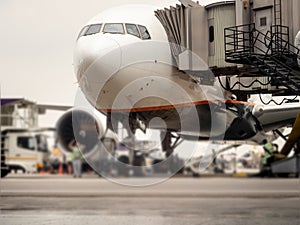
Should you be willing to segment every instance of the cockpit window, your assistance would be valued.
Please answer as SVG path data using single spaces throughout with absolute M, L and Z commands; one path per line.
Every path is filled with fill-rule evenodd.
M 134 24 L 125 24 L 127 32 L 127 33 L 135 36 L 139 38 L 140 38 L 140 36 L 137 26 Z
M 91 25 L 88 25 L 83 28 L 82 29 L 79 34 L 77 40 L 81 37 L 83 36 L 95 34 L 100 32 L 102 25 L 103 24 L 95 24 Z
M 150 39 L 151 39 L 150 35 L 146 27 L 141 25 L 138 25 L 141 35 L 143 40 Z
M 94 24 L 90 26 L 86 32 L 85 35 L 90 35 L 94 34 L 99 33 L 101 28 L 102 24 Z
M 135 36 L 144 40 L 146 40 L 151 39 L 151 38 L 150 34 L 145 26 L 141 25 L 132 24 L 114 23 L 108 23 L 104 24 L 94 24 L 83 27 L 78 36 L 77 41 L 80 37 L 84 36 L 91 35 L 98 33 L 102 30 L 103 33 L 120 34 L 125 34 L 125 30 L 126 28 L 126 33 Z
M 86 27 L 83 27 L 78 36 L 77 41 L 81 36 L 85 35 L 86 31 L 88 30 L 89 26 L 84 26 Z
M 124 29 L 123 24 L 119 23 L 108 23 L 107 25 L 106 23 L 103 29 L 103 33 L 121 34 L 124 34 Z

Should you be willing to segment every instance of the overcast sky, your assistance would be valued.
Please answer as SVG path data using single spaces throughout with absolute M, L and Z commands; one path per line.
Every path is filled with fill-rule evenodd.
M 147 4 L 161 4 L 163 0 L 107 0 L 109 1 L 100 0 L 0 0 L 0 29 L 1 33 L 0 38 L 0 71 L 1 97 L 22 97 L 43 104 L 73 105 L 75 96 L 77 90 L 77 86 L 72 64 L 73 58 L 73 50 L 76 38 L 79 32 L 85 23 L 94 16 L 106 9 L 124 4 L 144 3 Z M 62 112 L 48 112 L 48 114 L 40 118 L 40 126 L 54 126 Z
M 109 0 L 109 1 L 97 0 L 0 0 L 0 28 L 1 32 L 0 39 L 0 66 L 1 97 L 22 97 L 43 104 L 57 104 L 72 105 L 74 101 L 77 86 L 72 64 L 73 60 L 73 50 L 76 38 L 83 25 L 90 19 L 105 9 L 125 4 L 133 4 L 137 3 L 154 4 L 163 2 L 159 0 L 122 0 Z M 47 120 L 52 122 L 61 113 L 55 113 L 56 116 L 50 113 Z M 42 118 L 41 124 L 44 125 L 44 118 Z

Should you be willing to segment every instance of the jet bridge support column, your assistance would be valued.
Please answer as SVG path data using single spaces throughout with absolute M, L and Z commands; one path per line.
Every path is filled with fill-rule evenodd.
M 295 122 L 292 130 L 284 146 L 281 151 L 281 154 L 287 157 L 294 148 L 294 155 L 291 157 L 276 161 L 271 164 L 271 171 L 273 175 L 282 176 L 287 177 L 294 174 L 295 176 L 300 177 L 300 147 L 299 143 L 300 141 L 300 113 L 299 113 Z
M 298 153 L 299 155 L 300 151 L 299 141 L 300 139 L 300 113 L 299 113 L 295 122 L 292 130 L 284 146 L 281 151 L 281 154 L 288 156 L 291 151 L 296 144 L 297 144 L 297 148 L 295 152 L 296 154 Z

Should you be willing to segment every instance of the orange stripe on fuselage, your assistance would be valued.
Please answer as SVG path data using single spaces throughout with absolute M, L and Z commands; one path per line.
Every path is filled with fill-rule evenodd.
M 205 105 L 221 103 L 229 104 L 227 103 L 246 105 L 250 105 L 254 106 L 256 104 L 249 102 L 245 102 L 233 100 L 226 100 L 222 101 L 202 101 L 186 103 L 172 105 L 160 106 L 155 106 L 139 108 L 123 109 L 98 109 L 100 112 L 105 113 L 109 113 L 136 112 L 155 111 L 172 109 L 188 107 L 196 106 L 201 105 Z

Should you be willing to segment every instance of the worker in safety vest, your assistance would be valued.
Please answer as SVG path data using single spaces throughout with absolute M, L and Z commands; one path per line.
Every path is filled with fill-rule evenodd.
M 72 162 L 73 160 L 72 149 L 69 149 L 69 151 L 65 153 L 66 164 L 67 166 L 67 171 L 68 175 L 72 175 Z
M 69 144 L 69 148 L 72 150 L 71 155 L 72 153 L 72 158 L 73 176 L 74 178 L 83 176 L 82 175 L 82 161 L 83 157 L 80 149 L 81 147 L 80 143 L 79 143 L 74 140 L 72 140 Z
M 63 159 L 63 155 L 60 149 L 56 146 L 55 145 L 51 153 L 49 158 L 52 169 L 52 173 L 58 173 L 58 172 L 62 167 Z
M 264 144 L 263 148 L 264 150 L 263 165 L 270 165 L 273 161 L 274 157 L 274 153 L 275 151 L 273 147 L 273 144 L 269 142 L 266 140 L 264 140 L 263 143 Z

